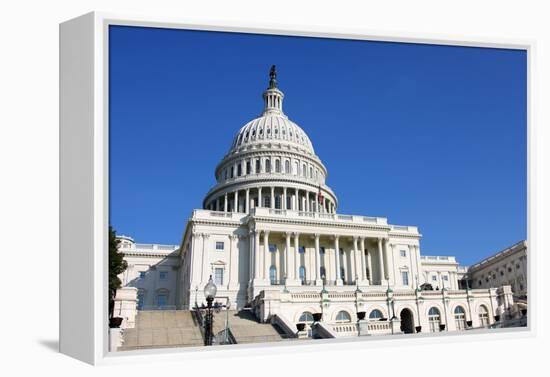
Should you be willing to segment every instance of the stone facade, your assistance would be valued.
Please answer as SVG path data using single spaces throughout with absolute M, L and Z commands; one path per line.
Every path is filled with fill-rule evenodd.
M 139 307 L 190 309 L 205 302 L 203 288 L 211 277 L 217 286 L 220 302 L 228 298 L 232 308 L 250 307 L 261 321 L 276 321 L 282 328 L 295 329 L 298 323 L 313 324 L 313 316 L 321 317 L 321 331 L 338 336 L 390 334 L 396 332 L 451 331 L 490 326 L 498 314 L 506 312 L 513 301 L 508 287 L 485 287 L 478 289 L 459 289 L 460 267 L 453 256 L 421 256 L 421 235 L 416 226 L 390 224 L 386 218 L 337 213 L 338 198 L 326 183 L 328 173 L 304 131 L 284 114 L 282 93 L 272 72 L 270 84 L 264 95 L 264 113 L 240 129 L 226 154 L 215 170 L 216 183 L 205 196 L 202 209 L 193 210 L 186 227 L 180 246 L 151 246 L 147 251 L 129 239 L 121 246 L 131 267 L 125 274 L 124 283 L 141 291 Z M 160 271 L 167 271 L 169 278 L 160 279 Z

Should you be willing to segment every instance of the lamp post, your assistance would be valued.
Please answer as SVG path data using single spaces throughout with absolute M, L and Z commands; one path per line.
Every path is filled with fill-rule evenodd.
M 204 289 L 204 293 L 207 303 L 206 313 L 205 318 L 204 324 L 205 330 L 205 346 L 209 346 L 212 345 L 212 328 L 213 324 L 212 303 L 217 292 L 217 288 L 212 279 L 211 274 L 209 280 Z

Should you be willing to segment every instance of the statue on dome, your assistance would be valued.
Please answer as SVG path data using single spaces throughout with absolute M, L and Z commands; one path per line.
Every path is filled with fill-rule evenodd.
M 270 76 L 269 89 L 277 88 L 277 82 L 276 75 L 277 77 L 276 66 L 272 64 L 269 75 Z

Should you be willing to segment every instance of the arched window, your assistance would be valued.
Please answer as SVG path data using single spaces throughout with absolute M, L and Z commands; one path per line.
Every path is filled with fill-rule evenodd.
M 478 312 L 479 314 L 480 326 L 483 327 L 487 327 L 489 324 L 489 319 L 487 307 L 484 305 L 480 305 Z
M 305 281 L 306 279 L 306 270 L 304 266 L 300 266 L 299 271 L 299 278 L 301 281 Z
M 351 317 L 349 313 L 345 311 L 339 311 L 336 317 L 336 322 L 351 322 Z
M 290 173 L 290 162 L 291 161 L 287 160 L 285 162 L 285 173 L 288 174 Z
M 275 161 L 275 172 L 280 173 L 281 171 L 281 167 L 280 160 L 278 159 L 276 160 Z
M 431 332 L 435 332 L 440 331 L 440 311 L 435 307 L 431 307 L 429 310 L 428 314 L 429 326 Z
M 270 282 L 272 285 L 276 285 L 277 283 L 277 267 L 272 265 L 269 270 Z
M 293 174 L 298 175 L 299 173 L 299 167 L 298 162 L 294 162 L 294 169 Z
M 300 322 L 310 323 L 314 321 L 312 313 L 308 312 L 303 312 L 300 317 L 299 319 L 299 323 Z
M 371 311 L 369 315 L 369 320 L 379 320 L 384 317 L 381 311 L 377 309 L 375 309 Z
M 260 173 L 261 169 L 261 164 L 260 159 L 257 159 L 255 165 L 255 171 L 256 173 Z
M 266 159 L 265 164 L 265 169 L 266 173 L 270 173 L 271 171 L 271 161 L 268 159 Z
M 464 330 L 466 326 L 466 321 L 464 308 L 460 306 L 457 306 L 454 310 L 454 315 L 456 327 L 457 330 Z
M 310 167 L 310 178 L 313 178 L 313 169 L 314 168 Z
M 306 177 L 307 176 L 306 171 L 306 166 L 305 163 L 302 167 L 302 176 Z

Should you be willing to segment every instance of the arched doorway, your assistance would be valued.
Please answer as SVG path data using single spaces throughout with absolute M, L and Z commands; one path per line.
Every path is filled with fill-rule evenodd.
M 406 308 L 401 311 L 400 315 L 401 325 L 401 331 L 405 333 L 406 334 L 414 333 L 414 320 L 413 313 L 408 309 Z

